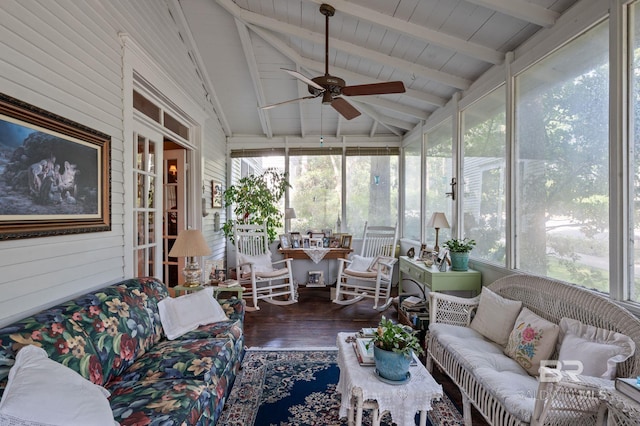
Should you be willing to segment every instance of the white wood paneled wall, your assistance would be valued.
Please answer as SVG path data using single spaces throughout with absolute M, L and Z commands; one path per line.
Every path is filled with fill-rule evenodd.
M 132 148 L 125 147 L 123 130 L 122 51 L 118 33 L 124 32 L 152 57 L 155 63 L 183 89 L 185 93 L 211 117 L 204 126 L 203 138 L 204 172 L 207 181 L 214 179 L 225 182 L 225 138 L 190 56 L 188 48 L 170 11 L 171 0 L 27 0 L 2 0 L 0 6 L 0 91 L 111 136 L 112 231 L 107 232 L 7 241 L 0 242 L 0 326 L 62 301 L 124 278 L 124 259 L 132 254 L 124 251 L 125 228 L 131 219 L 124 214 L 127 197 L 132 197 L 130 189 L 124 186 L 124 157 Z M 212 221 L 208 235 L 210 243 L 220 244 L 218 234 L 214 235 Z

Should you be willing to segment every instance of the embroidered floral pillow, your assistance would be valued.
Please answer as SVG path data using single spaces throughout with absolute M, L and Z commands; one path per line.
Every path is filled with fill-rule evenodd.
M 516 361 L 532 376 L 537 376 L 541 360 L 546 360 L 550 358 L 554 351 L 559 332 L 559 326 L 540 317 L 526 308 L 523 307 L 515 322 L 514 327 L 509 337 L 504 353 Z

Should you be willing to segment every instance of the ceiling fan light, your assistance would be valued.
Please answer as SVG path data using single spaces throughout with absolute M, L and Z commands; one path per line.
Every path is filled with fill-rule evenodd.
M 322 100 L 322 104 L 326 105 L 330 105 L 333 101 L 333 99 L 331 94 L 329 91 L 325 91 L 323 94 Z

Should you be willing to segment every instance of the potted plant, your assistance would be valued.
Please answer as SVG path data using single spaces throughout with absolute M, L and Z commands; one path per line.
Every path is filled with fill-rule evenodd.
M 283 215 L 279 205 L 287 189 L 290 185 L 286 174 L 270 168 L 260 175 L 249 175 L 239 180 L 237 184 L 229 186 L 223 193 L 225 206 L 232 206 L 235 218 L 227 220 L 222 227 L 224 235 L 234 243 L 233 235 L 235 223 L 266 225 L 270 243 L 277 239 L 277 229 L 283 226 L 281 220 Z
M 383 316 L 372 339 L 367 344 L 367 349 L 372 343 L 374 346 L 374 356 L 377 373 L 381 378 L 393 381 L 403 381 L 408 379 L 409 367 L 414 353 L 419 354 L 424 353 L 415 331 L 411 327 L 395 323 Z
M 462 239 L 451 239 L 445 242 L 444 246 L 449 249 L 451 258 L 451 269 L 455 271 L 467 271 L 468 267 L 469 253 L 476 244 L 475 240 L 466 238 Z

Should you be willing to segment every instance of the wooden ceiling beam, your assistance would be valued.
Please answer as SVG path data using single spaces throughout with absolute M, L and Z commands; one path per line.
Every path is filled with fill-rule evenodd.
M 553 25 L 561 14 L 529 2 L 521 0 L 465 0 L 470 3 L 482 6 L 495 11 L 544 27 L 549 27 Z

